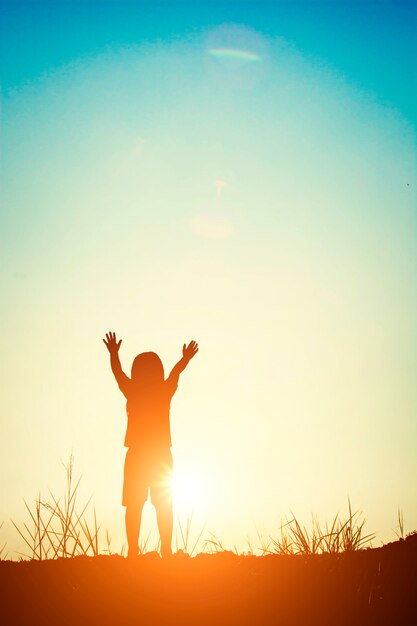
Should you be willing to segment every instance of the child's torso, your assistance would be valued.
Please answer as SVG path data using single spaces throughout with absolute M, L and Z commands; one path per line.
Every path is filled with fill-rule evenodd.
M 132 387 L 128 397 L 126 406 L 128 421 L 125 442 L 125 446 L 130 447 L 146 447 L 158 449 L 171 448 L 170 418 L 169 416 L 171 396 L 165 383 L 157 389 L 149 391 L 138 388 Z

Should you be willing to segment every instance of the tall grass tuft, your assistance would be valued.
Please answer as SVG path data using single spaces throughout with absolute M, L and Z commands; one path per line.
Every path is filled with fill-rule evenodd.
M 29 552 L 21 555 L 32 560 L 41 560 L 62 557 L 67 558 L 82 555 L 90 555 L 95 556 L 99 554 L 99 534 L 100 526 L 98 525 L 95 507 L 93 507 L 92 519 L 87 521 L 87 514 L 91 501 L 91 496 L 86 503 L 79 507 L 77 499 L 81 477 L 74 481 L 74 460 L 71 454 L 68 464 L 64 465 L 66 472 L 66 488 L 62 498 L 57 498 L 51 492 L 49 500 L 45 500 L 38 496 L 31 508 L 25 500 L 25 506 L 29 515 L 28 523 L 23 523 L 20 527 L 12 520 L 13 525 L 23 540 Z M 109 551 L 111 541 L 107 533 L 107 546 Z
M 399 508 L 398 507 L 397 516 L 398 524 L 395 530 L 394 531 L 398 539 L 404 540 L 405 537 L 404 526 L 403 511 Z
M 191 540 L 191 531 L 193 515 L 191 514 L 186 516 L 185 524 L 182 524 L 178 516 L 177 519 L 177 527 L 175 530 L 175 534 L 176 552 L 180 550 L 192 557 L 196 550 L 201 540 L 202 535 L 205 529 L 205 523 L 202 527 L 199 533 L 192 543 Z
M 309 528 L 300 524 L 293 512 L 291 519 L 280 525 L 277 536 L 269 536 L 267 540 L 258 533 L 258 537 L 261 543 L 260 550 L 262 554 L 299 555 L 324 554 L 335 554 L 359 550 L 369 545 L 374 538 L 375 534 L 364 534 L 364 526 L 366 522 L 360 511 L 352 512 L 350 500 L 348 500 L 348 517 L 344 520 L 337 514 L 330 523 L 326 522 L 322 527 L 316 516 L 312 516 L 311 524 Z
M 226 552 L 227 550 L 220 538 L 213 534 L 214 533 L 209 532 L 210 537 L 205 540 L 204 543 L 203 551 L 210 554 L 221 552 Z
M 3 543 L 5 544 L 0 545 L 0 560 L 5 560 L 7 556 L 6 549 L 7 542 Z M 0 530 L 3 526 L 3 522 L 4 524 L 3 520 L 0 524 Z

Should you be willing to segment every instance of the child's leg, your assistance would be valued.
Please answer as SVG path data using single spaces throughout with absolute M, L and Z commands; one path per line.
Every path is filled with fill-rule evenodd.
M 171 549 L 173 526 L 173 513 L 171 485 L 173 466 L 172 454 L 170 450 L 165 450 L 156 460 L 154 478 L 150 488 L 150 492 L 151 500 L 156 510 L 157 521 L 161 542 L 161 553 L 163 557 L 172 555 Z
M 135 504 L 137 503 L 126 506 L 125 518 L 126 532 L 128 546 L 128 556 L 137 556 L 142 512 L 143 504 Z
M 122 503 L 126 508 L 125 515 L 126 534 L 128 545 L 128 556 L 137 556 L 142 512 L 143 506 L 147 498 L 148 492 L 146 472 L 146 466 L 143 460 L 143 455 L 140 450 L 128 449 L 126 456 L 124 470 L 123 494 Z
M 161 542 L 161 553 L 163 557 L 170 556 L 172 553 L 171 544 L 172 542 L 173 520 L 172 499 L 170 494 L 167 494 L 167 489 L 154 489 L 152 495 L 152 501 L 156 510 L 157 521 Z

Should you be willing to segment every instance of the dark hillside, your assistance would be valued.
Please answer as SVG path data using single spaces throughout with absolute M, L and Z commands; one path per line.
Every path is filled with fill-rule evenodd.
M 180 554 L 167 561 L 160 560 L 154 552 L 130 562 L 119 556 L 81 557 L 46 561 L 0 562 L 1 610 L 2 624 L 28 624 L 62 626 L 133 624 L 208 625 L 253 625 L 257 624 L 314 625 L 366 625 L 417 626 L 417 535 L 413 534 L 406 539 L 382 547 L 337 555 L 297 556 L 238 556 L 228 552 L 221 552 L 213 555 L 203 554 L 191 559 Z

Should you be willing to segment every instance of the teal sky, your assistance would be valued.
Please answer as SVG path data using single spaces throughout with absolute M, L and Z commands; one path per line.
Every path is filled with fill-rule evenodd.
M 402 507 L 407 531 L 417 527 L 416 477 L 417 405 L 417 247 L 415 115 L 415 3 L 367 2 L 148 3 L 2 2 L 2 102 L 1 318 L 0 521 L 23 518 L 22 499 L 63 486 L 59 463 L 74 452 L 78 469 L 118 547 L 124 539 L 120 498 L 125 420 L 123 403 L 109 371 L 108 356 L 100 338 L 111 329 L 123 338 L 121 360 L 127 372 L 136 353 L 155 349 L 168 369 L 178 360 L 183 342 L 196 338 L 201 350 L 184 375 L 172 406 L 173 451 L 178 475 L 191 488 L 178 493 L 177 510 L 181 516 L 194 508 L 197 524 L 204 522 L 228 544 L 243 548 L 254 523 L 273 532 L 282 516 L 293 510 L 306 520 L 314 510 L 322 520 L 346 509 L 347 496 L 365 513 L 379 540 L 392 540 L 398 506 Z M 11 551 L 20 549 L 8 521 L 2 529 Z
M 100 2 L 2 0 L 1 43 L 2 81 L 5 90 L 21 85 L 74 60 L 105 50 L 152 41 L 165 41 L 191 34 L 226 22 L 244 24 L 267 35 L 283 37 L 305 55 L 320 58 L 321 62 L 335 69 L 362 88 L 371 92 L 377 100 L 394 106 L 411 119 L 416 120 L 416 101 L 415 97 L 417 45 L 416 41 L 417 7 L 416 2 L 387 0 L 373 1 L 344 1 L 278 0 L 254 2 L 245 0 L 224 2 L 157 1 L 117 2 L 113 0 L 104 0 Z

